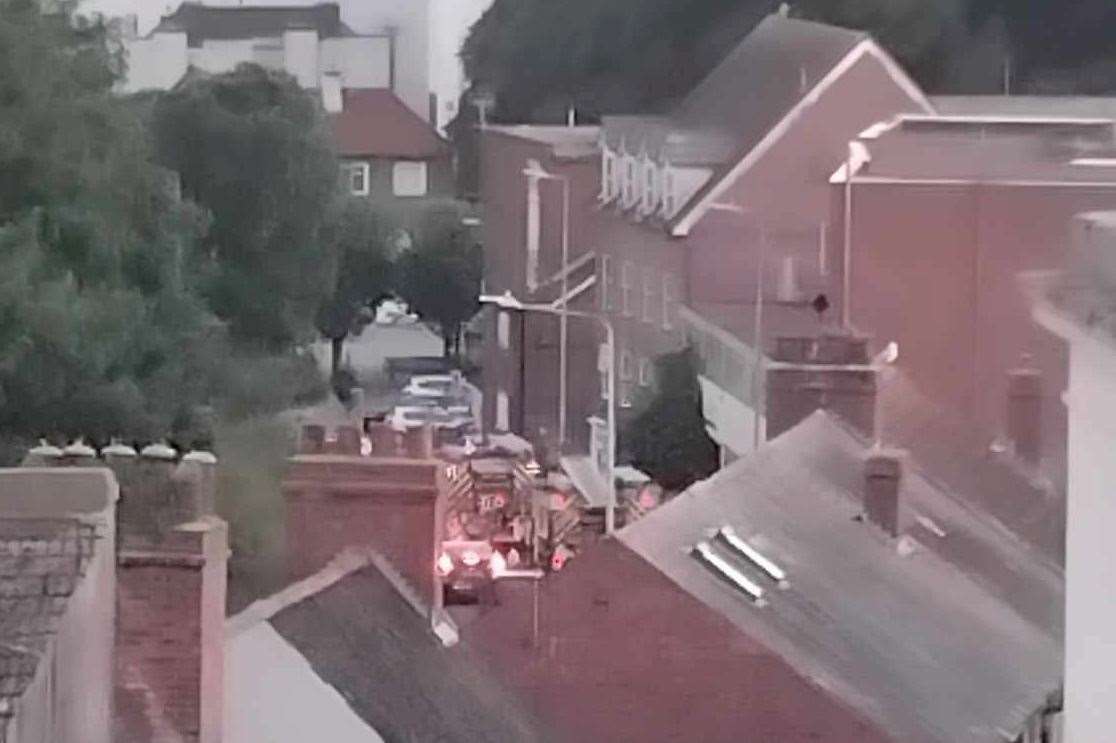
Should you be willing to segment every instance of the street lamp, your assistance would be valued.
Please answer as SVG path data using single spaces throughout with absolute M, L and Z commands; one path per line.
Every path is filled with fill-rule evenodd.
M 537 160 L 529 159 L 527 168 L 522 171 L 529 181 L 529 188 L 540 180 L 560 181 L 562 187 L 561 268 L 561 296 L 558 303 L 560 321 L 559 360 L 559 411 L 558 422 L 560 451 L 566 442 L 566 411 L 568 352 L 568 321 L 567 304 L 568 300 L 570 197 L 570 179 L 566 176 L 547 172 Z
M 528 312 L 588 319 L 598 322 L 605 329 L 608 352 L 607 385 L 608 389 L 607 414 L 608 442 L 607 455 L 607 482 L 606 533 L 611 535 L 615 529 L 616 487 L 615 466 L 617 437 L 616 430 L 616 384 L 615 333 L 613 325 L 608 318 L 594 313 L 557 308 L 546 304 L 525 304 L 513 296 L 510 291 L 500 295 L 481 295 L 478 300 L 483 304 L 490 304 L 507 311 Z

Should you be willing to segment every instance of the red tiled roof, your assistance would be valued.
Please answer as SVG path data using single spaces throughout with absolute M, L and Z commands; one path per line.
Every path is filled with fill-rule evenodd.
M 479 656 L 504 686 L 519 694 L 523 704 L 541 721 L 555 743 L 594 741 L 633 743 L 645 741 L 723 743 L 766 741 L 789 743 L 889 743 L 893 740 L 859 713 L 792 668 L 786 661 L 705 605 L 619 541 L 609 540 L 596 544 L 539 587 L 540 630 L 537 647 L 532 647 L 532 593 L 529 584 L 509 581 L 498 584 L 500 604 L 462 628 L 463 646 Z
M 343 92 L 344 112 L 331 116 L 338 152 L 343 157 L 371 156 L 425 159 L 438 157 L 446 153 L 446 143 L 431 126 L 412 111 L 388 89 L 348 89 Z

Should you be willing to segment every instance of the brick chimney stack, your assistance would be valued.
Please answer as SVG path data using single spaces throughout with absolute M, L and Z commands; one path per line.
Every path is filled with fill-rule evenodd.
M 1042 429 L 1043 381 L 1042 372 L 1032 368 L 1021 368 L 1008 371 L 1008 386 L 1006 420 L 1007 435 L 1013 444 L 1016 456 L 1028 464 L 1038 466 L 1042 457 Z
M 860 336 L 828 334 L 817 337 L 782 337 L 777 339 L 767 371 L 766 427 L 768 440 L 775 438 L 793 427 L 819 409 L 829 410 L 848 422 L 867 438 L 874 438 L 876 433 L 876 416 L 877 372 L 871 365 L 868 348 L 868 339 Z
M 113 472 L 121 490 L 116 513 L 117 556 L 113 739 L 117 743 L 221 743 L 223 736 L 224 675 L 224 625 L 228 547 L 227 525 L 214 514 L 217 459 L 207 452 L 192 452 L 179 460 L 177 451 L 163 443 L 150 444 L 139 455 L 131 446 L 115 443 L 103 449 L 99 460 L 96 451 L 79 440 L 62 450 L 44 444 L 28 452 L 23 466 L 105 466 Z
M 902 514 L 901 491 L 905 457 L 905 453 L 897 450 L 879 450 L 871 453 L 865 460 L 864 473 L 864 504 L 865 514 L 869 522 L 880 528 L 892 538 L 898 537 L 902 530 Z

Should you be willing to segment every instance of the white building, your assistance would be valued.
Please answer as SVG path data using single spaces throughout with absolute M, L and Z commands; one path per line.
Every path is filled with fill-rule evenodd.
M 1113 711 L 1116 707 L 1116 608 L 1116 551 L 1112 542 L 1116 527 L 1116 299 L 1116 212 L 1079 215 L 1074 226 L 1076 266 L 1066 274 L 1028 276 L 1027 281 L 1035 299 L 1034 317 L 1042 326 L 1068 341 L 1070 352 L 1069 386 L 1065 398 L 1069 419 L 1066 581 L 1064 743 L 1087 743 L 1111 739 Z
M 458 52 L 469 30 L 492 0 L 366 0 L 349 4 L 343 18 L 340 4 L 237 6 L 183 2 L 174 12 L 164 16 L 149 34 L 139 37 L 134 19 L 124 41 L 130 69 L 121 89 L 129 93 L 152 89 L 165 90 L 176 84 L 190 67 L 214 73 L 226 72 L 245 61 L 292 73 L 305 88 L 319 88 L 324 75 L 339 77 L 343 88 L 391 88 L 406 105 L 442 132 L 457 113 L 458 101 L 467 84 Z

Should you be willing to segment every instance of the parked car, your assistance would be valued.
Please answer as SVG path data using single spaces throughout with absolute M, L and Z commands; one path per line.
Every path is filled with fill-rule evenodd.
M 403 394 L 415 397 L 430 398 L 447 398 L 456 396 L 460 390 L 462 381 L 460 375 L 449 374 L 447 375 L 423 375 L 411 377 L 410 381 L 402 390 Z
M 383 302 L 378 306 L 375 320 L 377 324 L 384 325 L 393 325 L 412 324 L 418 322 L 418 316 L 410 312 L 407 305 L 397 300 L 390 299 Z
M 396 406 L 386 421 L 397 431 L 402 432 L 425 425 L 431 425 L 437 432 L 448 428 L 455 431 L 469 429 L 474 425 L 474 421 L 467 408 L 454 407 L 449 409 L 436 406 Z

